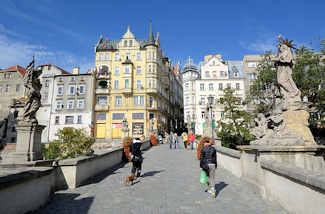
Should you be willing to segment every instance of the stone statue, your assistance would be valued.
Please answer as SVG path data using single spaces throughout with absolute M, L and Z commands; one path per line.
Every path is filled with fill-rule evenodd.
M 308 126 L 309 113 L 304 108 L 301 99 L 301 93 L 292 78 L 293 56 L 291 49 L 292 47 L 292 41 L 284 40 L 279 35 L 278 56 L 275 61 L 275 65 L 277 70 L 277 81 L 280 88 L 280 97 L 275 89 L 276 97 L 273 101 L 273 109 L 265 114 L 259 114 L 255 121 L 257 126 L 250 131 L 257 139 L 250 144 L 254 145 L 291 146 L 299 146 L 316 145 L 312 134 Z
M 34 69 L 34 58 L 33 61 L 28 65 L 26 69 L 26 73 L 24 77 L 24 85 L 26 89 L 26 97 L 25 104 L 22 116 L 22 119 L 27 122 L 38 123 L 37 119 L 36 118 L 36 113 L 39 109 L 41 105 L 41 95 L 40 91 L 42 86 L 39 77 L 42 73 L 42 68 L 36 69 Z
M 293 56 L 291 48 L 293 48 L 292 44 L 292 41 L 288 41 L 288 39 L 285 40 L 284 41 L 280 35 L 279 37 L 278 52 L 278 56 L 276 60 L 275 59 L 275 64 L 277 68 L 277 81 L 280 87 L 280 91 L 283 98 L 285 108 L 289 108 L 294 106 L 296 104 L 300 104 L 301 100 L 301 92 L 300 92 L 292 78 Z

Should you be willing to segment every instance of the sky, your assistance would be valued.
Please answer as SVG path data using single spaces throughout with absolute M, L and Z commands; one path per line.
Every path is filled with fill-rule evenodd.
M 175 65 L 179 60 L 183 65 L 190 56 L 196 64 L 203 60 L 204 55 L 213 54 L 221 54 L 225 60 L 241 60 L 246 54 L 261 54 L 270 49 L 275 50 L 277 35 L 280 34 L 294 41 L 297 46 L 305 45 L 317 49 L 321 39 L 325 39 L 325 0 L 229 0 L 225 1 L 215 0 L 188 1 L 178 0 L 82 0 L 1 0 L 0 9 L 0 68 L 6 68 L 17 64 L 25 67 L 35 54 L 36 64 L 52 63 L 66 70 L 71 72 L 73 67 L 80 67 L 82 73 L 94 67 L 94 47 L 101 35 L 117 41 L 125 33 L 128 25 L 137 39 L 148 39 L 150 21 L 152 23 L 154 33 L 160 32 L 160 44 L 165 53 Z

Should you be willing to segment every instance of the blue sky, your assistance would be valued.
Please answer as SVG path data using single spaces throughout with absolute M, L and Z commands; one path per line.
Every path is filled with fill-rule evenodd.
M 221 53 L 225 60 L 240 60 L 245 54 L 259 54 L 274 47 L 276 43 L 276 35 L 281 34 L 295 41 L 298 46 L 303 44 L 318 48 L 321 39 L 325 39 L 325 0 L 253 0 L 237 1 L 233 0 L 223 1 L 214 0 L 208 1 L 158 0 L 90 0 L 1 0 L 0 13 L 0 69 L 17 64 L 26 66 L 34 53 L 38 64 L 51 62 L 69 71 L 75 66 L 80 66 L 82 71 L 94 67 L 94 47 L 101 33 L 111 39 L 120 39 L 129 24 L 132 31 L 138 40 L 147 38 L 150 20 L 152 20 L 154 33 L 160 32 L 161 45 L 165 52 L 175 64 L 179 59 L 183 64 L 190 55 L 196 63 L 202 61 L 204 55 Z

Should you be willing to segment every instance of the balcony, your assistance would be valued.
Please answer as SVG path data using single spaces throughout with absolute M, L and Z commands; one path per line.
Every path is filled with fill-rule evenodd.
M 109 105 L 107 104 L 96 104 L 95 107 L 95 111 L 108 111 L 109 109 Z
M 107 88 L 96 88 L 96 94 L 108 94 L 109 93 L 109 89 Z
M 157 94 L 158 92 L 159 91 L 155 88 L 149 88 L 145 91 L 149 94 Z
M 124 88 L 123 90 L 122 88 L 122 93 L 127 94 L 132 94 L 132 89 L 130 88 Z

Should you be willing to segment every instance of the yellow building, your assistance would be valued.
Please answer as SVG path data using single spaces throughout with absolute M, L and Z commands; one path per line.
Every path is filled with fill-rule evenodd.
M 148 137 L 151 130 L 157 132 L 162 131 L 176 125 L 174 119 L 180 123 L 183 115 L 175 115 L 173 108 L 182 109 L 182 85 L 180 75 L 173 72 L 174 68 L 167 57 L 163 56 L 160 46 L 159 37 L 159 33 L 154 37 L 151 24 L 150 29 L 149 38 L 145 40 L 139 40 L 135 38 L 128 27 L 126 32 L 120 40 L 111 40 L 100 38 L 95 48 L 96 57 L 95 62 L 96 70 L 96 99 L 94 108 L 95 112 L 95 133 L 97 139 L 104 139 L 108 140 L 121 138 L 122 134 L 122 119 L 127 119 L 129 127 L 129 136 L 139 136 L 143 134 Z M 178 89 L 170 90 L 172 85 Z

